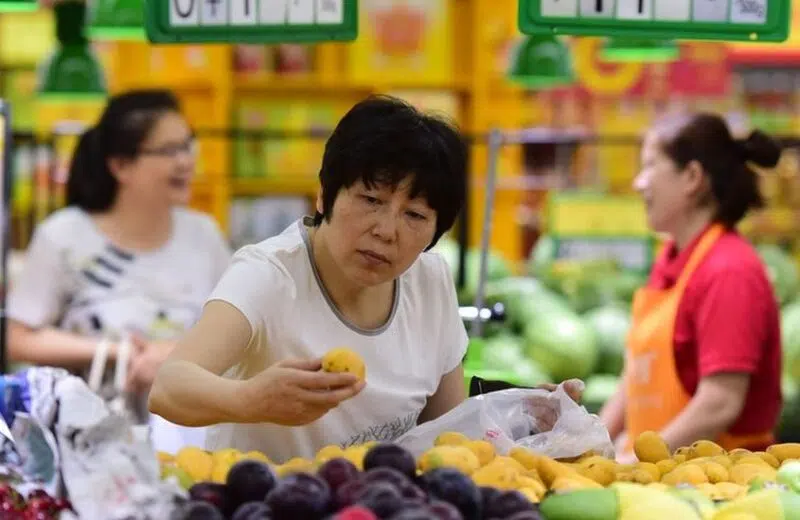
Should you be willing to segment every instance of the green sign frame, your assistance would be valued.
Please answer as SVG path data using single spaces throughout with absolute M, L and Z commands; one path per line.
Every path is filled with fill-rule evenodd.
M 791 14 L 791 0 L 519 0 L 518 22 L 520 31 L 527 35 L 547 34 L 608 37 L 663 39 L 782 42 L 789 37 Z
M 562 260 L 581 260 L 611 258 L 617 261 L 626 271 L 643 274 L 649 273 L 656 256 L 658 240 L 655 234 L 648 228 L 643 204 L 639 196 L 613 195 L 602 193 L 586 192 L 566 193 L 550 194 L 545 205 L 545 220 L 547 233 L 553 240 L 556 258 Z M 605 223 L 615 222 L 625 225 L 593 230 L 592 221 L 600 219 Z M 568 215 L 570 222 L 559 222 L 559 215 Z M 639 252 L 638 261 L 632 261 L 631 252 Z M 619 213 L 623 217 L 615 219 L 611 218 L 611 213 Z
M 162 44 L 209 43 L 250 43 L 254 44 L 295 43 L 316 43 L 330 41 L 346 42 L 356 39 L 358 32 L 358 0 L 144 0 L 146 32 L 149 42 Z

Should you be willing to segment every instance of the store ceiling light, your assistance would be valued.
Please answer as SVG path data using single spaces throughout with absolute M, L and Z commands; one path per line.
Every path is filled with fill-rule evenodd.
M 124 40 L 143 41 L 147 40 L 144 22 L 144 0 L 92 0 L 90 6 L 90 21 L 87 33 L 90 39 L 96 41 L 117 41 Z
M 29 12 L 35 11 L 39 9 L 38 0 L 0 0 L 0 13 Z
M 531 89 L 545 89 L 559 87 L 573 84 L 575 80 L 570 51 L 567 45 L 555 36 L 546 35 L 526 36 L 514 50 L 511 61 L 511 65 L 508 76 L 511 81 Z
M 680 55 L 679 46 L 673 41 L 610 38 L 604 44 L 600 53 L 601 60 L 613 63 L 627 62 L 660 63 L 676 61 Z
M 55 4 L 54 11 L 58 46 L 46 61 L 42 63 L 38 72 L 37 98 L 47 101 L 67 101 L 79 99 L 95 99 L 108 96 L 105 79 L 101 64 L 93 52 L 85 35 L 86 4 L 79 0 L 66 0 Z

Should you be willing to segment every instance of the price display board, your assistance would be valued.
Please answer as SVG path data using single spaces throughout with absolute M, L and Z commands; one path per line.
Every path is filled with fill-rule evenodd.
M 356 38 L 358 30 L 357 0 L 145 0 L 145 23 L 148 39 L 154 43 L 308 43 L 327 41 L 350 41 Z
M 649 272 L 653 259 L 657 240 L 648 227 L 644 204 L 639 197 L 574 194 L 554 194 L 549 197 L 547 205 L 547 232 L 555 241 L 557 259 L 581 261 L 607 259 L 615 260 L 626 270 L 644 273 Z
M 791 0 L 519 0 L 519 29 L 525 34 L 558 34 L 588 36 L 666 39 L 782 42 L 788 38 L 791 15 Z

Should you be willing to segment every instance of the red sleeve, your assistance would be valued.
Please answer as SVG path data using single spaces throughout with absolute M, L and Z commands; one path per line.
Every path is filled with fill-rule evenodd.
M 762 276 L 753 269 L 746 266 L 737 267 L 729 266 L 709 275 L 706 282 L 698 285 L 698 298 L 695 317 L 699 378 L 722 372 L 739 372 L 754 373 L 758 367 L 769 333 L 768 321 L 769 305 L 774 305 L 769 287 L 765 289 Z

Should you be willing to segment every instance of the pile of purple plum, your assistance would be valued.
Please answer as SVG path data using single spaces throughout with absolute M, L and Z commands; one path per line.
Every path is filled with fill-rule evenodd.
M 483 520 L 542 520 L 537 507 L 519 492 L 477 487 L 468 476 L 452 468 L 439 468 L 418 476 L 414 457 L 400 446 L 387 443 L 374 446 L 364 457 L 364 471 L 360 471 L 348 460 L 340 458 L 332 459 L 320 466 L 316 474 L 294 473 L 278 479 L 267 464 L 253 460 L 242 460 L 232 467 L 225 484 L 197 483 L 189 490 L 190 500 L 181 506 L 177 519 L 182 520 Z

